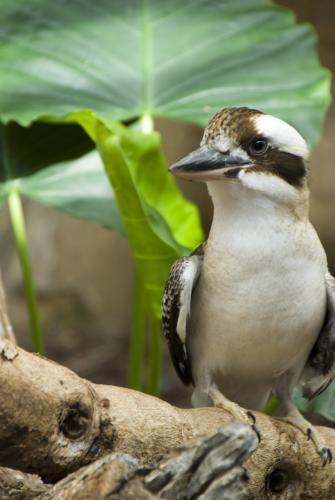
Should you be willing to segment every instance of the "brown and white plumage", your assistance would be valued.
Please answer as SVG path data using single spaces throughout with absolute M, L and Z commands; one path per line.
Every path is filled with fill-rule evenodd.
M 167 341 L 171 358 L 177 373 L 181 380 L 187 385 L 194 384 L 190 361 L 186 346 L 186 340 L 188 323 L 191 311 L 191 299 L 194 287 L 196 286 L 200 273 L 203 256 L 203 244 L 195 250 L 191 256 L 178 259 L 171 268 L 168 279 L 166 283 L 162 304 L 162 321 L 163 333 Z
M 335 295 L 323 248 L 308 218 L 309 194 L 305 161 L 308 157 L 308 149 L 304 140 L 295 129 L 279 119 L 248 108 L 232 108 L 217 113 L 206 129 L 200 148 L 171 167 L 171 172 L 182 178 L 206 182 L 214 207 L 212 226 L 203 256 L 197 255 L 182 259 L 173 266 L 167 284 L 163 302 L 163 328 L 177 372 L 183 381 L 194 385 L 192 401 L 196 406 L 211 404 L 215 390 L 241 406 L 252 409 L 261 409 L 273 392 L 281 400 L 284 414 L 302 428 L 308 425 L 296 409 L 291 399 L 292 389 L 300 383 L 304 396 L 313 397 L 323 391 L 335 375 Z M 321 446 L 320 452 L 326 462 L 331 458 L 327 449 Z

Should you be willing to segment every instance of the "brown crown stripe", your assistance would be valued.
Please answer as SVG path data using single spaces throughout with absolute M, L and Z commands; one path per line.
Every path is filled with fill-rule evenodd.
M 204 142 L 211 142 L 218 134 L 218 132 L 224 132 L 229 137 L 240 142 L 241 137 L 246 135 L 251 136 L 257 135 L 257 131 L 254 124 L 254 118 L 262 114 L 263 112 L 245 107 L 241 107 L 237 108 L 225 108 L 215 114 L 206 127 L 204 134 Z

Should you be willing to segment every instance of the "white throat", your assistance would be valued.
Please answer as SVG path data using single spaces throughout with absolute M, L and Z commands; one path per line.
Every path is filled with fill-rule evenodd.
M 212 199 L 214 210 L 210 238 L 221 239 L 224 232 L 225 238 L 234 236 L 242 238 L 251 232 L 261 232 L 263 236 L 269 233 L 269 238 L 272 231 L 282 230 L 285 226 L 290 225 L 296 222 L 308 222 L 308 201 L 309 197 L 307 187 L 296 193 L 296 200 L 288 202 L 267 196 L 260 192 L 245 185 L 239 181 L 223 180 L 221 181 L 213 181 L 207 183 L 208 190 Z

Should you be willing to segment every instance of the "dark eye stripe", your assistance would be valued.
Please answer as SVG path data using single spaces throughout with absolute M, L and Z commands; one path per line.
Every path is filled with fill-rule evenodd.
M 271 164 L 271 169 L 287 182 L 291 185 L 295 187 L 301 187 L 306 176 L 306 168 L 303 159 L 300 157 L 289 153 L 279 152 L 278 159 Z

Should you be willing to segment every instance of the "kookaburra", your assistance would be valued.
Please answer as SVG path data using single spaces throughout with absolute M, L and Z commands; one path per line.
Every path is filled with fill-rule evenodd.
M 176 371 L 183 382 L 194 386 L 192 401 L 193 406 L 222 405 L 236 418 L 246 420 L 254 415 L 243 408 L 260 410 L 274 394 L 281 403 L 283 417 L 311 437 L 325 464 L 331 461 L 331 455 L 314 428 L 302 416 L 292 401 L 292 390 L 299 385 L 305 398 L 313 398 L 327 387 L 335 375 L 335 290 L 333 277 L 329 274 L 324 250 L 309 219 L 309 194 L 306 163 L 309 153 L 305 140 L 293 127 L 277 118 L 249 108 L 227 108 L 217 113 L 206 127 L 200 147 L 170 167 L 171 174 L 183 179 L 205 182 L 213 202 L 214 212 L 208 240 L 190 256 L 181 258 L 172 266 L 163 297 L 163 329 Z

